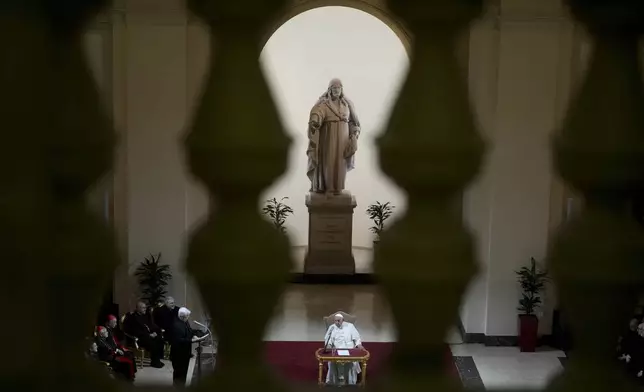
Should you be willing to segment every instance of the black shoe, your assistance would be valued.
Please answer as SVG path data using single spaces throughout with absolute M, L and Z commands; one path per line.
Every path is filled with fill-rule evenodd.
M 166 365 L 163 362 L 159 361 L 158 362 L 154 362 L 149 366 L 156 368 L 162 368 Z

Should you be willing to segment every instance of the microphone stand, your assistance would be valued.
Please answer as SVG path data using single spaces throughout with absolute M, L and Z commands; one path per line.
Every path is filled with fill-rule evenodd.
M 332 329 L 333 328 L 329 333 L 329 336 L 326 341 L 324 345 L 324 352 L 328 352 L 329 344 L 331 340 L 334 327 L 334 325 L 332 325 Z
M 201 342 L 204 340 L 200 340 L 196 342 L 197 344 L 196 353 L 197 351 L 197 361 L 196 359 L 197 367 L 197 379 L 201 380 L 202 372 L 202 358 L 203 348 Z M 196 324 L 206 329 L 206 333 L 211 336 L 211 340 L 212 338 L 212 334 L 207 324 L 203 324 L 199 322 L 194 321 L 195 323 Z M 213 362 L 213 369 L 214 367 L 214 360 Z M 212 353 L 214 359 L 214 352 L 213 354 Z
M 329 348 L 329 345 L 331 337 L 329 334 L 329 338 L 326 341 L 324 345 L 324 352 L 327 352 Z

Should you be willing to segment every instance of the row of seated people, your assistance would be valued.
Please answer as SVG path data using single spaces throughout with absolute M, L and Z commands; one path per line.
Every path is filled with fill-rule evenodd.
M 115 338 L 115 343 L 122 352 L 124 346 L 141 348 L 150 354 L 150 366 L 157 368 L 162 368 L 165 364 L 160 360 L 163 358 L 165 345 L 170 342 L 171 338 L 170 333 L 174 320 L 178 318 L 178 308 L 175 304 L 173 297 L 168 297 L 163 303 L 154 308 L 149 308 L 145 302 L 139 300 L 135 311 L 126 314 L 121 318 L 122 323 L 119 329 L 117 317 L 110 315 L 108 316 L 104 326 L 110 338 L 110 344 Z
M 137 346 L 150 354 L 150 367 L 161 368 L 165 365 L 161 360 L 164 355 L 164 349 L 166 340 L 165 329 L 155 323 L 152 311 L 148 311 L 148 306 L 142 301 L 138 301 L 135 311 L 126 314 L 122 319 L 122 330 L 130 346 Z
M 618 346 L 618 358 L 623 364 L 627 373 L 644 384 L 644 326 L 643 317 L 640 315 L 634 317 L 630 320 L 628 330 L 620 336 Z
M 178 385 L 185 385 L 189 360 L 192 356 L 192 343 L 198 337 L 206 334 L 201 331 L 191 330 L 188 320 L 190 313 L 189 309 L 176 307 L 172 298 L 167 298 L 165 303 L 151 311 L 142 301 L 138 303 L 136 310 L 123 316 L 122 328 L 118 327 L 117 319 L 112 315 L 108 316 L 104 326 L 97 327 L 96 340 L 96 358 L 107 363 L 114 373 L 128 380 L 132 381 L 136 372 L 136 365 L 134 353 L 128 350 L 121 342 L 128 338 L 133 341 L 131 347 L 142 348 L 149 352 L 151 357 L 151 366 L 158 367 L 164 367 L 162 360 L 164 339 L 171 345 L 170 355 L 173 367 L 173 384 Z
M 122 345 L 116 335 L 113 322 L 106 323 L 113 326 L 98 326 L 96 330 L 95 342 L 96 355 L 97 359 L 108 364 L 113 373 L 128 381 L 134 381 L 137 370 L 135 360 L 134 353 L 129 350 Z M 116 317 L 112 316 L 108 319 L 115 321 Z
M 95 361 L 101 363 L 105 368 L 110 378 L 115 378 L 115 373 L 110 363 L 105 361 L 101 361 L 99 357 L 98 350 L 98 346 L 95 339 L 91 339 L 88 350 L 84 353 L 87 360 Z

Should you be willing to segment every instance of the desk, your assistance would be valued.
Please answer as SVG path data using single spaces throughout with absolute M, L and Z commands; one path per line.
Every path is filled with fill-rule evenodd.
M 359 362 L 361 366 L 361 370 L 362 378 L 360 383 L 361 387 L 366 385 L 367 367 L 367 363 L 370 357 L 370 353 L 364 349 L 348 349 L 345 351 L 349 351 L 350 356 L 341 356 L 337 355 L 337 350 L 325 352 L 324 348 L 317 349 L 315 354 L 318 361 L 318 385 L 321 386 L 325 385 L 324 368 L 324 362 L 335 362 L 339 363 L 354 362 Z

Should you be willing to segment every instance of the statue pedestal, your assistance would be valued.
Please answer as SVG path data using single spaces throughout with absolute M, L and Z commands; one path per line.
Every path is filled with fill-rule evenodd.
M 304 270 L 304 274 L 322 274 L 326 275 L 347 274 L 355 274 L 355 262 L 352 252 L 352 230 L 353 212 L 356 205 L 355 198 L 349 192 L 338 195 L 330 195 L 315 193 L 311 193 L 306 196 L 306 202 L 309 212 L 309 238 Z

